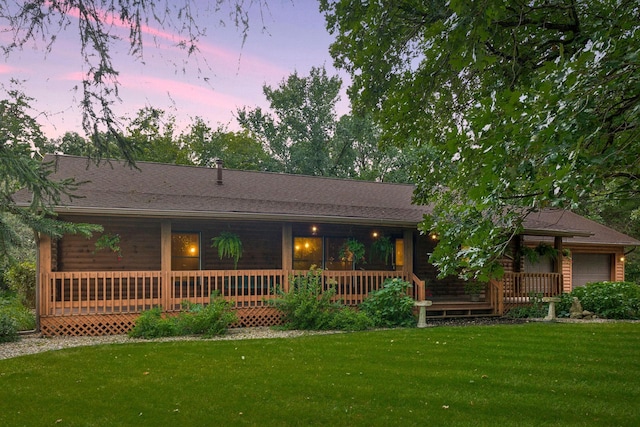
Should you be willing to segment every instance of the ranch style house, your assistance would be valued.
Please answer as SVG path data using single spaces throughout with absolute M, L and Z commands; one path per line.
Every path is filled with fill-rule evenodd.
M 515 305 L 528 301 L 531 293 L 553 296 L 592 281 L 624 279 L 624 249 L 640 245 L 639 241 L 568 211 L 548 209 L 528 216 L 523 234 L 513 240 L 511 253 L 548 248 L 535 261 L 522 256 L 504 256 L 505 274 L 502 279 L 483 286 L 478 302 L 464 292 L 464 282 L 456 277 L 437 279 L 435 267 L 427 261 L 436 243 L 436 237 L 419 233 L 417 226 L 431 207 L 412 204 L 414 186 L 409 185 L 237 170 L 199 167 L 139 162 L 134 169 L 115 159 L 97 166 L 84 157 L 50 155 L 44 159 L 54 166 L 53 180 L 74 177 L 81 184 L 73 199 L 66 199 L 54 209 L 61 220 L 100 224 L 105 229 L 90 239 L 74 234 L 54 240 L 44 234 L 38 237 L 37 311 L 39 330 L 45 335 L 93 335 L 127 333 L 141 312 L 159 305 L 166 313 L 179 312 L 183 300 L 206 304 L 214 291 L 233 302 L 239 318 L 238 326 L 271 326 L 281 321 L 277 312 L 265 302 L 274 297 L 274 288 L 288 289 L 290 278 L 315 266 L 322 269 L 324 283 L 336 286 L 337 298 L 350 305 L 357 305 L 388 278 L 400 277 L 412 284 L 411 295 L 416 301 L 432 300 L 427 317 L 500 315 Z M 243 252 L 237 260 L 220 256 L 212 240 L 222 235 L 242 242 Z M 31 198 L 25 191 L 15 194 L 17 204 L 28 207 Z

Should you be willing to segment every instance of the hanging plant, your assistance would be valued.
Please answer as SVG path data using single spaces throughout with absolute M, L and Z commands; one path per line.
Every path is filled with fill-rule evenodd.
M 96 240 L 94 253 L 100 250 L 107 249 L 116 254 L 120 261 L 122 257 L 122 254 L 120 245 L 121 239 L 119 234 L 110 233 L 106 233 L 101 236 Z
M 237 269 L 238 260 L 243 256 L 243 245 L 238 235 L 230 232 L 221 232 L 219 236 L 212 238 L 211 245 L 213 248 L 217 248 L 219 257 L 221 260 L 226 257 L 234 259 L 234 269 Z
M 355 239 L 349 238 L 341 247 L 339 253 L 340 259 L 344 262 L 348 261 L 352 263 L 352 267 L 354 270 L 357 263 L 365 263 L 365 248 L 364 244 Z
M 384 261 L 385 264 L 389 264 L 389 260 L 393 253 L 394 249 L 394 245 L 389 237 L 383 236 L 374 241 L 372 245 L 372 254 L 378 255 L 377 256 Z

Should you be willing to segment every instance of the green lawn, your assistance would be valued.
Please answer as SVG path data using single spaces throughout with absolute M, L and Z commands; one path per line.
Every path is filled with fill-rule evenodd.
M 640 323 L 581 324 L 557 324 L 535 323 L 518 325 L 454 327 L 394 330 L 267 340 L 155 342 L 76 348 L 0 361 L 0 426 L 79 425 L 174 425 L 197 426 L 232 425 L 340 425 L 387 426 L 432 425 L 541 426 L 545 425 L 640 426 Z

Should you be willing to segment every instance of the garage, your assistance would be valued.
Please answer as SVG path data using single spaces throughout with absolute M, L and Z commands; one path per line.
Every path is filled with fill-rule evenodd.
M 607 281 L 611 281 L 611 266 L 612 254 L 577 253 L 572 253 L 572 288 L 583 286 L 590 282 Z

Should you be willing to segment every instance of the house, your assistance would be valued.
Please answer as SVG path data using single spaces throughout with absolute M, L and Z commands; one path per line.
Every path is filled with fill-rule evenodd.
M 55 178 L 74 177 L 83 183 L 73 198 L 54 207 L 61 220 L 101 224 L 105 230 L 91 239 L 69 234 L 56 241 L 40 235 L 38 246 L 38 316 L 40 329 L 44 335 L 91 335 L 123 333 L 129 330 L 141 311 L 160 305 L 167 313 L 178 311 L 183 300 L 206 304 L 213 291 L 234 302 L 242 326 L 269 326 L 279 322 L 279 314 L 266 304 L 276 287 L 288 289 L 290 275 L 306 271 L 313 265 L 323 268 L 324 283 L 335 283 L 338 298 L 351 305 L 359 304 L 372 290 L 380 288 L 386 278 L 401 277 L 413 284 L 412 297 L 422 301 L 429 292 L 435 304 L 429 309 L 432 315 L 500 314 L 533 291 L 552 296 L 582 282 L 584 265 L 591 262 L 581 254 L 608 257 L 608 264 L 602 263 L 598 278 L 624 279 L 624 246 L 640 246 L 640 242 L 567 211 L 543 211 L 529 218 L 523 235 L 513 241 L 514 254 L 521 248 L 549 244 L 560 254 L 552 268 L 549 260 L 530 265 L 519 256 L 505 257 L 505 279 L 488 284 L 481 303 L 471 303 L 463 291 L 463 282 L 455 277 L 437 280 L 435 269 L 427 260 L 436 242 L 417 231 L 417 225 L 430 208 L 411 204 L 414 187 L 407 185 L 223 169 L 220 163 L 216 169 L 140 162 L 133 169 L 116 160 L 96 166 L 83 157 L 49 156 L 45 161 L 55 161 Z M 236 265 L 231 258 L 219 257 L 211 239 L 229 232 L 241 240 L 244 250 Z M 357 240 L 366 250 L 357 260 L 344 245 Z M 116 237 L 119 250 L 100 249 L 95 243 Z M 17 203 L 28 206 L 29 196 L 23 192 L 16 195 Z M 565 248 L 571 249 L 572 257 L 561 256 Z

